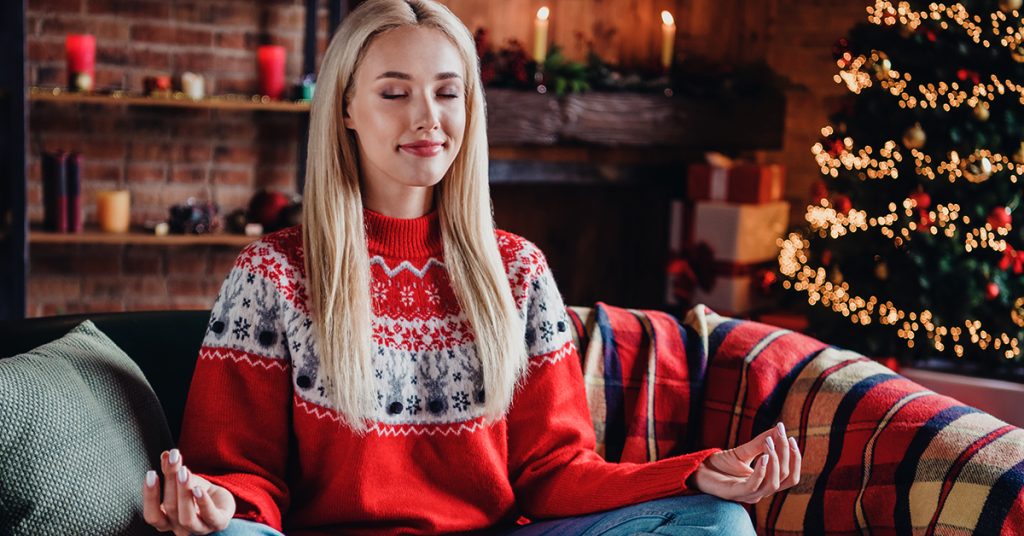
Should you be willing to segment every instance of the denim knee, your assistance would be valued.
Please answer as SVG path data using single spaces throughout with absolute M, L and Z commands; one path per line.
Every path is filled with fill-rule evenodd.
M 709 496 L 710 506 L 707 511 L 709 525 L 715 527 L 716 533 L 740 536 L 756 535 L 752 519 L 745 507 L 739 503 Z

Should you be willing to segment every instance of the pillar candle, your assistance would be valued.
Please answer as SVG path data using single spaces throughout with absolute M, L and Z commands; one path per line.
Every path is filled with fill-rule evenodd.
M 68 84 L 70 90 L 90 91 L 94 88 L 95 72 L 95 36 L 88 34 L 68 34 L 65 41 Z
M 676 28 L 672 15 L 667 11 L 662 11 L 662 45 L 661 64 L 664 70 L 668 70 L 672 66 L 674 44 L 675 40 Z
M 66 167 L 67 153 L 63 151 L 45 152 L 42 155 L 41 169 L 43 177 L 42 185 L 44 204 L 44 227 L 47 231 L 64 233 L 68 231 L 67 208 L 67 196 Z
M 539 64 L 543 64 L 546 58 L 547 53 L 547 49 L 549 17 L 550 12 L 549 7 L 545 6 L 538 9 L 534 25 L 535 38 L 534 45 L 534 60 Z
M 130 224 L 130 195 L 128 190 L 97 191 L 97 218 L 100 229 L 105 232 L 116 233 L 123 233 L 128 231 Z
M 190 72 L 184 72 L 181 76 L 182 91 L 192 100 L 201 100 L 204 98 L 205 90 L 204 80 L 203 76 Z
M 285 85 L 285 69 L 286 51 L 283 46 L 275 45 L 265 45 L 258 48 L 258 58 L 260 93 L 268 96 L 272 99 L 277 100 L 281 98 Z

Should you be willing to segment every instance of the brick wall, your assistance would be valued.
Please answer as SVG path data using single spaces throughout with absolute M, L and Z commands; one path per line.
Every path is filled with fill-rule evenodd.
M 84 152 L 83 207 L 87 223 L 94 221 L 95 191 L 125 185 L 133 194 L 133 224 L 166 217 L 168 207 L 192 196 L 216 200 L 224 213 L 243 206 L 258 187 L 293 191 L 300 120 L 293 114 L 75 105 L 34 102 L 30 108 L 29 211 L 33 223 L 42 220 L 39 155 L 42 150 L 66 149 Z M 176 1 L 142 0 L 29 0 L 27 20 L 30 85 L 58 85 L 64 83 L 64 35 L 84 31 L 97 35 L 97 87 L 141 88 L 144 76 L 195 71 L 205 76 L 207 94 L 256 92 L 255 48 L 261 43 L 283 44 L 288 48 L 287 71 L 289 85 L 300 77 L 304 14 L 303 0 Z M 710 21 L 732 20 L 729 25 L 691 23 L 692 33 L 679 36 L 682 43 L 732 43 L 709 48 L 727 59 L 765 58 L 775 69 L 806 88 L 789 94 L 784 149 L 765 155 L 790 169 L 786 195 L 794 205 L 793 218 L 800 218 L 810 185 L 819 175 L 810 151 L 835 97 L 845 91 L 833 82 L 832 42 L 865 16 L 866 0 L 692 0 L 679 2 L 681 12 L 701 15 Z M 28 316 L 79 312 L 209 307 L 238 248 L 31 244 Z M 478 12 L 480 0 L 445 1 L 459 15 Z M 326 8 L 320 9 L 319 51 L 325 47 Z
M 255 190 L 264 187 L 292 193 L 295 189 L 300 119 L 299 114 L 33 102 L 29 114 L 29 216 L 32 224 L 42 221 L 40 152 L 61 149 L 83 152 L 83 214 L 87 225 L 95 221 L 95 191 L 126 186 L 132 193 L 132 224 L 166 219 L 169 207 L 192 197 L 217 201 L 223 214 L 245 206 Z M 180 74 L 189 70 L 204 75 L 207 94 L 256 94 L 258 85 L 255 52 L 260 44 L 278 44 L 287 47 L 286 80 L 290 86 L 301 78 L 305 8 L 302 0 L 216 1 L 90 0 L 29 0 L 27 16 L 28 76 L 30 85 L 62 85 L 65 81 L 64 37 L 69 33 L 92 33 L 97 39 L 96 87 L 141 90 L 145 76 L 167 74 L 177 83 Z M 209 307 L 239 248 L 220 246 L 181 247 L 31 244 L 27 316 L 80 312 Z M 326 10 L 320 12 L 319 51 L 326 46 Z

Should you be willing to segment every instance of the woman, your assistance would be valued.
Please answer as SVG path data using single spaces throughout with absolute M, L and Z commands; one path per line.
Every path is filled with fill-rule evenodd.
M 693 530 L 732 534 L 753 533 L 750 518 L 735 501 L 752 503 L 798 482 L 802 458 L 781 425 L 730 452 L 713 449 L 645 464 L 610 464 L 596 455 L 577 352 L 571 340 L 564 306 L 542 252 L 523 238 L 494 229 L 488 191 L 486 126 L 478 63 L 471 34 L 448 9 L 430 0 L 369 0 L 351 12 L 325 53 L 311 115 L 303 225 L 272 233 L 244 248 L 216 300 L 191 386 L 179 449 L 162 454 L 160 473 L 149 471 L 143 489 L 145 518 L 153 527 L 178 534 L 251 534 L 424 533 L 490 530 L 499 533 L 622 534 L 656 530 L 673 534 Z M 522 516 L 535 523 L 516 526 Z

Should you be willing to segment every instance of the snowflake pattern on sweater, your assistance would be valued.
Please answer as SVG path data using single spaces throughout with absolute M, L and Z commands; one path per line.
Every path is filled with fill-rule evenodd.
M 482 418 L 485 399 L 482 367 L 466 316 L 458 308 L 440 257 L 395 260 L 376 253 L 370 257 L 373 343 L 371 357 L 376 404 L 376 433 L 387 433 L 386 425 L 423 427 L 417 433 L 432 433 L 431 426 L 470 422 Z M 339 417 L 326 395 L 329 388 L 321 375 L 317 341 L 307 304 L 296 299 L 307 295 L 301 251 L 301 227 L 293 227 L 266 236 L 245 248 L 225 281 L 213 307 L 201 357 L 212 359 L 230 357 L 252 361 L 251 356 L 260 356 L 259 365 L 291 370 L 295 394 L 307 404 L 307 410 L 337 421 Z M 498 231 L 498 242 L 520 318 L 524 320 L 523 339 L 531 359 L 552 361 L 568 355 L 572 342 L 564 304 L 540 250 L 524 238 Z

